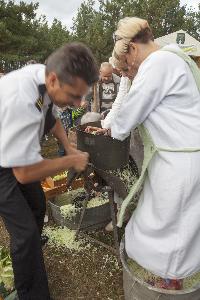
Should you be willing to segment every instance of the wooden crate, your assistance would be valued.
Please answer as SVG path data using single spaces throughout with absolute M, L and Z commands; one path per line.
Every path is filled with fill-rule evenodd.
M 64 185 L 62 184 L 66 184 L 66 182 L 67 178 L 62 178 L 64 179 L 57 180 L 55 181 L 54 179 L 54 186 L 57 187 Z
M 55 197 L 60 194 L 64 193 L 67 190 L 66 185 L 62 185 L 62 186 L 52 188 L 48 190 L 44 190 L 45 195 L 46 199 L 47 200 L 51 199 Z
M 71 187 L 73 190 L 84 187 L 84 181 L 81 177 L 80 179 L 78 179 L 73 182 Z
M 43 189 L 47 200 L 51 199 L 67 191 L 66 183 L 66 179 L 65 181 L 65 184 L 59 185 L 61 186 L 56 186 L 51 188 L 51 187 L 48 188 L 45 182 L 42 183 Z M 84 180 L 80 178 L 80 179 L 75 180 L 72 184 L 71 189 L 76 189 L 80 188 L 84 186 Z
M 47 177 L 49 178 L 45 178 L 47 179 L 45 180 L 48 186 L 51 188 L 59 187 L 66 183 L 67 178 L 64 178 L 59 180 L 55 180 L 51 177 Z

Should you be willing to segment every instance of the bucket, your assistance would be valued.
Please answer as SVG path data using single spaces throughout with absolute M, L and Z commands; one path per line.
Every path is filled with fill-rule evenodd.
M 110 203 L 109 205 L 109 202 L 97 207 L 87 208 L 86 209 L 82 223 L 80 229 L 83 230 L 93 230 L 102 228 L 106 226 L 111 220 Z M 55 198 L 50 200 L 49 203 L 51 208 L 52 214 L 52 216 L 56 224 L 60 226 L 65 226 L 72 230 L 76 230 L 78 226 L 81 215 L 82 210 L 77 211 L 76 216 L 75 216 L 70 219 L 64 218 L 61 213 L 60 208 L 60 207 L 70 203 L 64 202 L 59 200 L 59 196 Z
M 125 243 L 123 238 L 120 247 L 120 254 L 121 260 L 123 267 L 123 285 L 125 297 L 125 300 L 200 300 L 200 285 L 193 289 L 183 290 L 173 291 L 175 290 L 167 290 L 155 288 L 139 279 L 131 272 L 127 263 L 127 256 L 125 250 Z
M 89 134 L 84 131 L 87 126 L 101 127 L 101 122 L 95 122 L 93 123 L 88 123 L 77 127 L 77 148 L 82 151 L 89 153 L 89 157 L 90 161 L 97 169 L 106 170 L 114 170 L 123 167 L 127 165 L 129 160 L 130 142 L 130 136 L 123 141 L 118 140 L 104 135 L 95 135 Z

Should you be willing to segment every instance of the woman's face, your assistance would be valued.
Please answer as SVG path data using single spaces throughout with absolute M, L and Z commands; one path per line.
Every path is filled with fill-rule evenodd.
M 127 77 L 132 80 L 136 75 L 138 71 L 138 68 L 135 68 L 135 65 L 133 64 L 134 60 L 134 57 L 132 53 L 129 53 L 122 55 L 119 60 L 119 64 L 118 66 L 121 71 L 123 76 Z
M 128 53 L 125 54 L 127 65 L 129 69 L 132 74 L 136 74 L 138 72 L 139 64 L 139 59 L 138 61 L 139 57 L 138 48 L 136 44 L 130 43 L 129 49 Z

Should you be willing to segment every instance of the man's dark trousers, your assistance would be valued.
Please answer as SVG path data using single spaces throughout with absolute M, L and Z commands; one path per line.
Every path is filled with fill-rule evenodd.
M 50 299 L 47 279 L 41 246 L 40 237 L 42 231 L 46 206 L 45 197 L 39 182 L 25 185 L 19 184 L 13 174 L 12 169 L 0 167 L 0 214 L 10 235 L 11 254 L 15 280 L 15 286 L 20 300 L 48 300 Z

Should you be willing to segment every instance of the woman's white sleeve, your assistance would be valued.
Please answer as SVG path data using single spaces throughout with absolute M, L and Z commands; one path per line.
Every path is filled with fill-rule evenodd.
M 128 77 L 122 77 L 121 80 L 119 88 L 119 91 L 116 98 L 114 104 L 113 102 L 112 108 L 104 120 L 102 120 L 102 127 L 105 128 L 109 129 L 111 126 L 112 121 L 117 115 L 120 109 L 122 103 L 128 92 L 130 88 L 131 82 Z
M 124 140 L 130 133 L 132 129 L 136 128 L 139 124 L 143 123 L 146 118 L 154 111 L 159 104 L 166 96 L 169 90 L 170 84 L 170 77 L 171 73 L 168 72 L 169 68 L 165 68 L 161 63 L 163 63 L 163 59 L 157 59 L 154 57 L 145 62 L 140 68 L 137 75 L 134 80 L 132 84 L 131 88 L 129 92 L 125 98 L 122 103 L 119 111 L 116 117 L 112 120 L 111 127 L 112 138 L 113 137 L 119 140 Z

